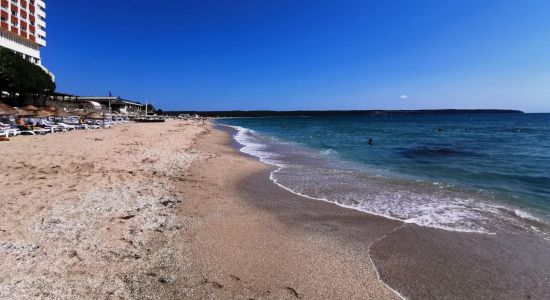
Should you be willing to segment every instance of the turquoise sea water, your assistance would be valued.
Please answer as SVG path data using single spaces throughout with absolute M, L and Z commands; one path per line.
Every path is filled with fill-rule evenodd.
M 242 151 L 278 167 L 272 175 L 273 181 L 295 193 L 380 215 L 426 226 L 438 227 L 452 230 L 493 232 L 506 228 L 511 230 L 544 231 L 550 215 L 550 114 L 462 114 L 457 115 L 375 116 L 240 118 L 220 119 L 216 122 L 237 128 L 236 139 L 243 146 Z

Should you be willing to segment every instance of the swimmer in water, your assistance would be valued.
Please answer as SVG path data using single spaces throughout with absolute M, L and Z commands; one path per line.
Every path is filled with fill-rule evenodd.
M 373 145 L 374 143 L 373 139 L 369 139 L 368 142 L 369 145 Z

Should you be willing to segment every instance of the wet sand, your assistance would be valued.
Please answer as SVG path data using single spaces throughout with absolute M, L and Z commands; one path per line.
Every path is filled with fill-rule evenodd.
M 453 232 L 403 223 L 339 207 L 329 203 L 309 199 L 297 196 L 273 184 L 269 179 L 269 170 L 263 169 L 241 181 L 239 190 L 242 196 L 251 204 L 276 216 L 278 220 L 306 235 L 318 235 L 344 246 L 359 259 L 358 263 L 368 265 L 370 256 L 383 281 L 406 298 L 418 299 L 550 299 L 550 244 L 538 236 L 526 234 L 509 234 L 501 233 L 495 235 Z
M 194 180 L 188 180 L 181 187 L 194 201 L 180 205 L 180 213 L 196 216 L 200 215 L 203 220 L 195 232 L 190 259 L 196 263 L 209 285 L 219 288 L 208 291 L 213 298 L 245 298 L 360 299 L 394 299 L 398 298 L 377 279 L 377 275 L 366 253 L 368 245 L 399 224 L 382 218 L 366 217 L 363 213 L 336 208 L 331 204 L 305 200 L 275 185 L 268 180 L 270 167 L 246 156 L 231 147 L 232 139 L 225 131 L 212 130 L 211 134 L 202 136 L 197 142 L 198 151 L 212 154 L 213 158 L 197 165 L 189 175 Z
M 524 235 L 508 235 L 504 234 L 490 235 L 471 233 L 459 233 L 421 227 L 414 225 L 407 225 L 388 235 L 382 240 L 374 245 L 371 250 L 372 257 L 384 281 L 411 299 L 550 299 L 550 245 L 536 236 Z

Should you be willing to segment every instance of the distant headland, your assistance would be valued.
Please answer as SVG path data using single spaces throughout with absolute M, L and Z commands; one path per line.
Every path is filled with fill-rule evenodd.
M 238 110 L 232 111 L 172 111 L 164 112 L 170 115 L 179 115 L 183 114 L 198 115 L 205 117 L 288 117 L 305 116 L 309 117 L 320 116 L 355 116 L 359 115 L 364 116 L 378 116 L 401 115 L 419 115 L 442 114 L 520 114 L 524 112 L 517 110 L 485 109 L 435 109 L 433 110 L 329 110 L 317 111 L 313 110 L 281 111 L 262 110 L 250 111 L 242 111 Z

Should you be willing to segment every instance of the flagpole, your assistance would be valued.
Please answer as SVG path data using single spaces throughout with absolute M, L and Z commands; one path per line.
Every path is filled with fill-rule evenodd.
M 109 107 L 109 112 L 112 113 L 111 106 L 111 102 L 112 94 L 110 90 L 109 92 L 109 103 L 108 101 Z

